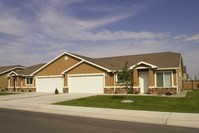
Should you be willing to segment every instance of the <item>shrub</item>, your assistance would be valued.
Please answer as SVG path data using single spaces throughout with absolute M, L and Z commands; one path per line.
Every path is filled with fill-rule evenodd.
M 165 95 L 172 95 L 172 93 L 168 91 L 168 92 L 165 93 Z
M 59 94 L 59 92 L 57 88 L 55 90 L 55 94 Z

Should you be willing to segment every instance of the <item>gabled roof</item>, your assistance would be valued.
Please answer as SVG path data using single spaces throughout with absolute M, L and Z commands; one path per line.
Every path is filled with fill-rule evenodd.
M 42 64 L 39 64 L 27 67 L 23 70 L 19 70 L 15 71 L 17 73 L 21 75 L 26 75 L 26 76 L 30 75 L 34 72 L 46 64 L 44 63 L 40 63 Z
M 129 66 L 129 68 L 133 66 L 141 64 L 145 64 L 151 66 L 152 68 L 165 69 L 169 69 L 178 68 L 181 60 L 181 55 L 180 53 L 168 52 L 164 52 L 160 53 L 155 53 L 143 54 L 133 55 L 117 56 L 113 57 L 95 58 L 86 57 L 84 56 L 71 53 L 73 55 L 82 59 L 84 59 L 97 65 L 110 70 L 122 70 L 122 69 L 127 61 Z
M 41 64 L 39 64 L 27 67 L 25 69 L 21 70 L 17 70 L 13 71 L 8 74 L 9 75 L 13 73 L 17 75 L 25 76 L 29 76 L 38 69 L 44 65 L 46 64 L 43 63 Z
M 128 62 L 128 66 L 129 68 L 134 66 L 136 65 L 143 64 L 151 66 L 152 68 L 165 69 L 174 69 L 178 68 L 181 60 L 181 54 L 179 53 L 168 52 L 156 53 L 143 54 L 133 55 L 118 56 L 112 57 L 96 58 L 92 58 L 84 56 L 71 53 L 65 52 L 54 59 L 39 69 L 38 70 L 38 71 L 47 66 L 54 61 L 65 54 L 69 55 L 80 60 L 81 63 L 85 62 L 95 66 L 102 69 L 107 70 L 105 71 L 109 72 L 117 70 L 122 70 L 122 69 L 127 61 Z M 73 65 L 72 67 L 62 72 L 62 74 L 68 71 L 74 67 Z M 80 64 L 78 63 L 75 66 Z
M 64 55 L 69 55 L 75 58 L 80 60 L 80 62 L 73 66 L 62 72 L 62 74 L 68 71 L 77 65 L 78 65 L 84 62 L 107 71 L 108 72 L 114 71 L 117 70 L 122 70 L 122 67 L 123 69 L 125 63 L 128 62 L 128 67 L 130 68 L 140 64 L 143 64 L 148 65 L 155 68 L 162 69 L 174 69 L 179 67 L 180 62 L 182 58 L 180 53 L 167 52 L 159 53 L 142 54 L 134 55 L 117 56 L 113 57 L 96 58 L 92 58 L 84 56 L 66 52 L 64 52 L 46 64 L 39 64 L 25 68 L 25 67 L 18 65 L 10 66 L 6 66 L 0 67 L 0 74 L 7 72 L 13 71 L 19 75 L 29 76 L 33 76 L 36 73 L 49 65 L 59 58 Z M 24 69 L 22 70 L 16 70 L 14 69 L 19 68 Z
M 140 62 L 146 62 L 153 65 L 158 67 L 159 68 L 175 68 L 179 67 L 179 64 L 181 60 L 181 54 L 179 53 L 168 52 L 164 52 L 162 53 L 155 53 L 145 54 L 131 55 L 121 56 L 111 57 L 99 58 L 95 58 L 95 59 L 98 64 L 99 65 L 103 66 L 112 70 L 121 70 L 126 62 L 128 61 L 128 63 L 129 67 L 134 65 Z
M 106 67 L 101 66 L 95 63 L 96 61 L 93 59 L 92 58 L 79 55 L 73 54 L 74 53 L 65 52 L 61 54 L 46 64 L 41 67 L 31 74 L 32 75 L 33 75 L 41 70 L 45 68 L 52 63 L 61 57 L 65 55 L 68 55 L 80 60 L 81 61 L 85 62 L 92 65 L 105 70 L 109 72 L 111 72 L 111 70 L 106 68 Z
M 10 66 L 0 66 L 0 75 L 14 70 L 17 69 L 23 69 L 26 67 L 19 65 L 14 65 Z

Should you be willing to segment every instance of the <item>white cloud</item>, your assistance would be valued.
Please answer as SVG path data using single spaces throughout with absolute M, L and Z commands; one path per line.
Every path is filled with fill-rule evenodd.
M 6 16 L 4 17 L 0 17 L 0 32 L 3 33 L 14 35 L 20 35 L 18 36 L 24 35 L 25 35 L 25 34 L 27 30 L 27 24 L 13 16 Z
M 68 10 L 60 10 L 60 5 L 67 9 L 71 4 L 84 2 L 84 0 L 80 0 L 76 1 L 72 0 L 68 1 L 60 0 L 42 1 L 38 0 L 34 7 L 32 7 L 32 2 L 25 6 L 32 8 L 35 16 L 33 20 L 23 18 L 23 15 L 19 16 L 17 10 L 9 7 L 5 7 L 0 6 L 1 17 L 0 18 L 0 63 L 5 65 L 14 64 L 31 65 L 42 62 L 46 62 L 55 57 L 59 54 L 64 51 L 74 52 L 75 53 L 93 57 L 108 56 L 119 55 L 134 54 L 169 51 L 184 53 L 185 58 L 185 62 L 188 66 L 190 73 L 196 72 L 199 65 L 199 63 L 195 62 L 199 52 L 199 46 L 192 45 L 192 42 L 199 42 L 199 34 L 189 36 L 185 34 L 173 37 L 170 33 L 160 32 L 152 32 L 144 31 L 140 32 L 121 30 L 114 31 L 110 29 L 106 29 L 105 26 L 116 23 L 125 19 L 131 17 L 143 9 L 143 7 L 136 8 L 136 10 L 132 9 L 132 13 L 124 13 L 125 12 L 123 7 L 117 7 L 111 6 L 110 10 L 114 11 L 122 9 L 122 13 L 113 13 L 102 15 L 98 18 L 83 19 L 74 13 L 68 12 Z M 93 11 L 100 12 L 100 10 L 108 11 L 107 7 L 103 8 L 99 6 L 95 11 L 95 7 L 88 8 L 84 8 L 88 11 Z M 1 33 L 8 37 L 1 37 Z M 35 10 L 35 6 L 40 9 Z M 129 6 L 128 12 L 131 8 Z
M 190 41 L 199 42 L 199 34 L 197 34 L 190 36 L 186 36 L 184 39 L 184 41 Z
M 157 39 L 161 39 L 165 38 L 169 36 L 167 33 L 160 33 L 144 32 L 136 32 L 120 31 L 115 31 L 115 32 L 108 30 L 103 30 L 95 33 L 89 32 L 84 32 L 81 34 L 76 35 L 78 36 L 74 36 L 76 40 L 77 39 L 78 39 L 90 41 L 107 41 L 124 40 L 146 40 Z
M 190 36 L 186 34 L 184 34 L 176 36 L 172 39 L 179 40 L 186 42 L 199 42 L 199 34 L 195 34 Z

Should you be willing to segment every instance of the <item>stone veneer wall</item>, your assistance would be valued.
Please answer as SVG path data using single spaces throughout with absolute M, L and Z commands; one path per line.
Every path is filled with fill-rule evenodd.
M 115 94 L 126 94 L 127 93 L 127 89 L 123 88 L 115 88 Z M 104 91 L 105 94 L 114 94 L 114 88 L 105 88 Z M 130 94 L 133 90 L 132 88 L 129 88 L 128 92 L 129 91 Z
M 63 88 L 63 93 L 68 93 L 68 88 Z
M 113 94 L 114 92 L 114 88 L 104 88 L 104 93 L 107 94 Z
M 9 87 L 8 86 L 7 91 L 14 92 L 36 92 L 36 88 L 19 88 Z
M 177 94 L 177 88 L 149 88 L 148 90 L 148 94 L 164 94 L 170 92 L 172 94 Z M 116 88 L 115 91 L 116 94 L 126 94 L 127 90 L 124 88 Z M 114 88 L 105 88 L 104 91 L 105 94 L 114 94 Z M 140 92 L 140 88 L 133 88 L 129 89 L 130 91 L 131 94 L 133 91 L 133 94 L 139 94 Z
M 169 92 L 172 94 L 177 94 L 177 88 L 149 88 L 148 93 L 151 94 L 165 94 Z

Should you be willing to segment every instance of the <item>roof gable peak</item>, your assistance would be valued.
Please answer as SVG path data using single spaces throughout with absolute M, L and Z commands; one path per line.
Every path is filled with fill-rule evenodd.
M 129 69 L 132 69 L 138 66 L 143 65 L 149 66 L 151 68 L 158 68 L 158 66 L 152 64 L 142 61 L 141 61 L 136 64 L 130 67 Z

